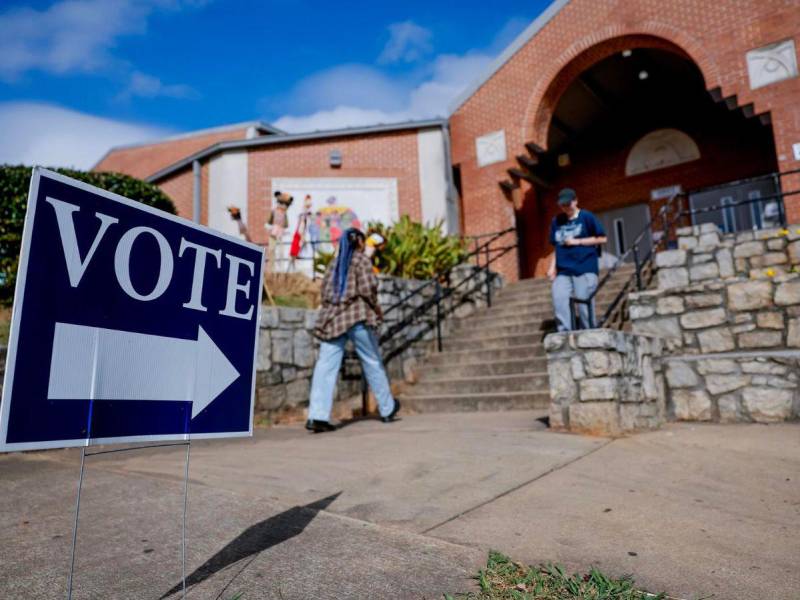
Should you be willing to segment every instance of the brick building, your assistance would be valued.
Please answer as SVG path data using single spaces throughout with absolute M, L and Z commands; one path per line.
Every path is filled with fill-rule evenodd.
M 654 215 L 660 200 L 677 190 L 690 191 L 690 207 L 733 204 L 742 200 L 765 199 L 706 215 L 727 230 L 766 225 L 775 215 L 774 194 L 800 189 L 800 176 L 772 177 L 773 173 L 800 169 L 800 115 L 797 46 L 800 41 L 800 2 L 796 0 L 726 0 L 711 4 L 688 0 L 555 0 L 454 104 L 450 119 L 288 136 L 261 123 L 205 132 L 152 145 L 111 151 L 96 168 L 129 172 L 158 183 L 177 203 L 180 213 L 218 227 L 225 227 L 223 207 L 233 192 L 261 236 L 272 192 L 276 186 L 353 194 L 368 189 L 388 219 L 404 214 L 426 221 L 442 218 L 450 230 L 472 235 L 516 227 L 520 242 L 518 255 L 507 255 L 501 269 L 510 278 L 542 275 L 549 248 L 545 237 L 558 188 L 575 187 L 583 206 L 600 215 L 611 235 L 607 251 L 619 255 Z M 800 221 L 800 194 L 785 197 L 785 211 L 790 222 Z

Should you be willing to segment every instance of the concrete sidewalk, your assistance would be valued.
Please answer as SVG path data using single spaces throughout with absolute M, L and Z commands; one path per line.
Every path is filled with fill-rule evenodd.
M 612 576 L 632 573 L 644 588 L 693 599 L 713 593 L 715 598 L 797 600 L 800 584 L 796 564 L 800 551 L 796 527 L 800 511 L 800 425 L 671 425 L 663 430 L 616 441 L 551 433 L 529 412 L 412 416 L 388 426 L 375 421 L 356 422 L 333 434 L 310 435 L 299 427 L 281 427 L 259 432 L 251 439 L 192 444 L 189 537 L 190 598 L 228 598 L 240 591 L 250 598 L 438 598 L 444 592 L 466 591 L 490 547 L 527 562 L 558 561 L 575 570 L 597 565 Z M 87 458 L 75 598 L 159 598 L 180 580 L 179 535 L 184 454 L 181 449 L 155 449 Z M 9 541 L 0 550 L 0 591 L 35 591 L 38 599 L 63 595 L 79 454 L 71 450 L 0 457 L 0 518 Z

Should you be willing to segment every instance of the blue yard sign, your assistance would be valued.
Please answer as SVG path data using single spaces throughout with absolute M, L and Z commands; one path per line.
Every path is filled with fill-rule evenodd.
M 19 266 L 0 415 L 0 451 L 79 446 L 104 443 L 244 436 L 251 435 L 263 256 L 262 248 L 55 173 L 36 168 L 32 177 Z

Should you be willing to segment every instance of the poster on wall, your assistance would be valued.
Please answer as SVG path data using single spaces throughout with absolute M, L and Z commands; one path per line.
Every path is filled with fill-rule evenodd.
M 310 263 L 315 251 L 332 252 L 342 232 L 351 226 L 365 230 L 369 222 L 375 221 L 390 225 L 399 218 L 397 178 L 273 178 L 270 196 L 278 191 L 290 194 L 295 199 L 287 211 L 288 227 L 281 242 L 281 247 L 276 266 L 278 270 L 310 271 Z M 293 238 L 296 246 L 292 249 Z

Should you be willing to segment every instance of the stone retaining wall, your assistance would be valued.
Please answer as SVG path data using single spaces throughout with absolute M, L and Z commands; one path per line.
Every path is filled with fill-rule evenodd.
M 705 224 L 700 226 L 677 229 L 677 249 L 660 252 L 654 257 L 658 271 L 658 289 L 680 288 L 694 283 L 739 277 L 749 278 L 781 275 L 798 269 L 800 262 L 800 225 L 793 225 L 786 228 L 744 232 L 721 235 L 715 224 Z
M 658 428 L 663 423 L 665 415 L 665 391 L 660 359 L 663 347 L 661 339 L 611 330 L 598 329 L 575 332 L 552 333 L 545 338 L 544 344 L 547 355 L 551 397 L 550 412 L 550 426 L 556 430 L 605 435 L 617 435 L 628 432 Z
M 318 353 L 319 343 L 313 334 L 317 311 L 313 310 L 281 307 L 265 307 L 262 312 L 256 380 L 257 410 L 271 412 L 291 409 L 307 404 L 313 367 Z M 421 294 L 411 296 L 414 291 L 423 286 L 425 282 L 384 276 L 379 276 L 379 301 L 385 312 L 385 320 L 381 331 L 411 315 L 414 309 L 435 295 L 435 286 L 427 286 Z M 394 346 L 411 345 L 386 365 L 392 380 L 403 379 L 405 370 L 416 360 L 430 351 L 435 338 L 435 310 L 431 309 L 424 317 L 418 319 L 393 341 Z M 456 288 L 455 293 L 442 304 L 442 309 L 456 317 L 463 317 L 486 303 L 486 287 L 476 279 L 464 282 L 475 271 L 474 267 L 466 266 L 455 269 L 451 276 L 450 286 Z M 340 381 L 337 393 L 340 398 L 357 394 L 361 387 L 358 381 Z M 448 321 L 443 322 L 443 335 L 447 332 Z M 399 302 L 399 307 L 391 311 L 387 310 Z M 494 285 L 501 285 L 502 281 L 497 277 Z M 385 345 L 382 349 L 385 354 L 390 348 Z

